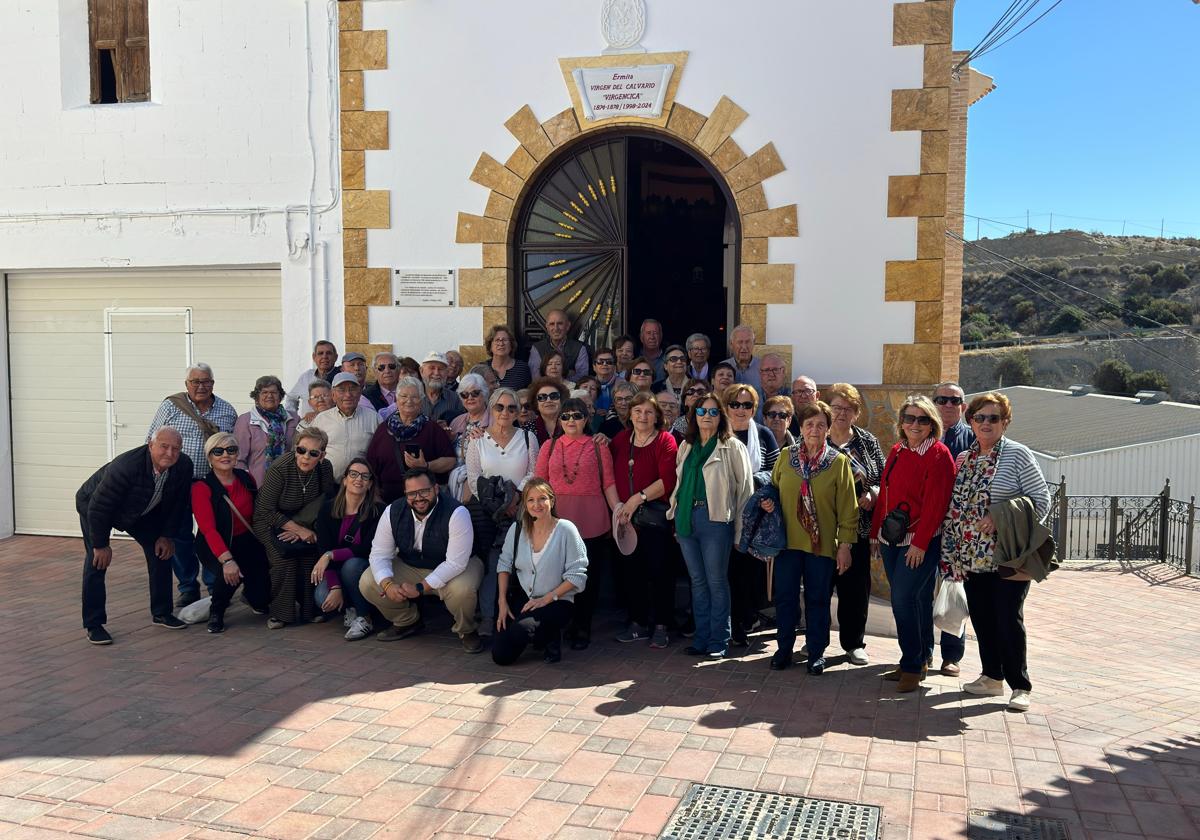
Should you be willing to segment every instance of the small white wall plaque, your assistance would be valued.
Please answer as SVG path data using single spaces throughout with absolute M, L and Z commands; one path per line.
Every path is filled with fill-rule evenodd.
M 576 67 L 571 73 L 579 94 L 580 103 L 587 120 L 596 121 L 616 117 L 642 117 L 654 119 L 662 116 L 664 102 L 675 64 L 649 64 L 624 67 Z
M 393 306 L 421 306 L 454 307 L 457 296 L 457 269 L 443 269 L 398 268 L 393 270 L 392 289 Z

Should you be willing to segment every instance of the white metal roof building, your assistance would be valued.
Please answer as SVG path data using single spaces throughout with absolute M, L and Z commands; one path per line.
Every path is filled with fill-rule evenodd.
M 1056 482 L 1065 475 L 1070 495 L 1152 495 L 1158 493 L 1169 478 L 1172 498 L 1185 500 L 1191 496 L 1200 496 L 1200 406 L 1167 401 L 1157 392 L 1147 392 L 1141 399 L 1103 395 L 1088 386 L 1075 386 L 1068 391 L 1022 386 L 999 389 L 1012 403 L 1013 418 L 1007 436 L 1031 448 L 1048 481 Z

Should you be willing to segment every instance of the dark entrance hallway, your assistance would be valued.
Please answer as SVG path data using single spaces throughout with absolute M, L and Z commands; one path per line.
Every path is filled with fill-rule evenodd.
M 682 343 L 690 332 L 701 331 L 711 336 L 715 354 L 723 354 L 733 302 L 730 290 L 736 288 L 736 261 L 731 242 L 736 242 L 735 217 L 723 186 L 704 164 L 688 151 L 655 135 L 605 135 L 571 147 L 544 172 L 523 202 L 516 241 L 518 328 L 527 344 L 542 337 L 545 315 L 554 308 L 567 309 L 573 320 L 573 334 L 594 347 L 608 344 L 623 331 L 635 336 L 642 320 L 650 316 L 663 322 L 666 341 Z

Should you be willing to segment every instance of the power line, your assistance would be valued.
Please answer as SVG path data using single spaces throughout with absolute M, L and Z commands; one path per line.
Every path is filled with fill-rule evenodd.
M 1062 2 L 1062 0 L 1057 0 L 1053 4 L 1040 15 L 1016 33 L 1003 41 L 992 46 L 977 54 L 975 58 L 981 57 L 1001 47 L 1010 42 L 1034 25 L 1048 14 Z
M 987 32 L 976 46 L 968 52 L 966 56 L 951 69 L 955 75 L 973 60 L 995 50 L 1008 43 L 1026 31 L 1044 17 L 1063 1 L 1057 0 L 1040 15 L 1014 34 L 1008 34 L 1040 4 L 1041 0 L 1013 0 L 1005 11 Z

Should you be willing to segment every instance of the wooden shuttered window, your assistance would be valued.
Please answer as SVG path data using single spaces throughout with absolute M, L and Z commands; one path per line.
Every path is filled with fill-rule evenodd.
M 134 102 L 149 101 L 150 79 L 148 36 L 148 0 L 88 0 L 89 14 L 89 44 L 91 75 L 91 103 Z

